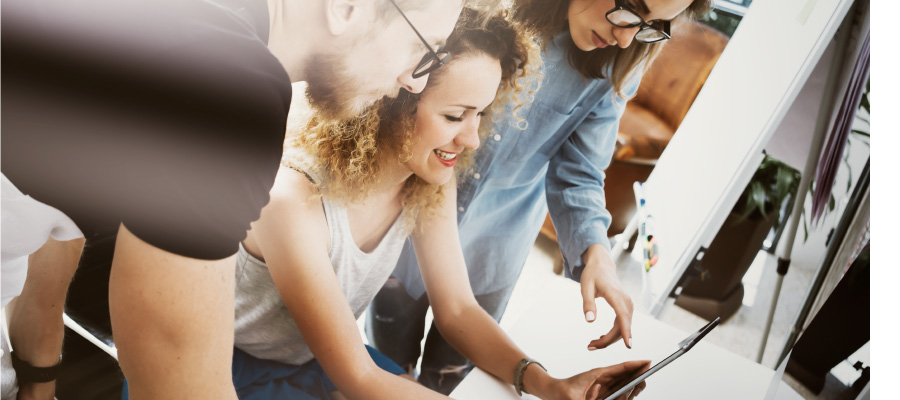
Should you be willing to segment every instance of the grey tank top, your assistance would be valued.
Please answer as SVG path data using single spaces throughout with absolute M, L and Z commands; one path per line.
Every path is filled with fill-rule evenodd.
M 314 358 L 291 314 L 287 309 L 278 292 L 265 263 L 250 254 L 241 246 L 237 256 L 235 304 L 235 346 L 257 358 L 272 360 L 294 365 L 300 365 Z M 322 198 L 323 206 L 330 236 L 329 256 L 335 273 L 349 305 L 356 318 L 360 316 L 389 277 L 397 263 L 408 233 L 403 227 L 404 213 L 399 216 L 377 247 L 370 254 L 360 250 L 352 238 L 346 208 Z

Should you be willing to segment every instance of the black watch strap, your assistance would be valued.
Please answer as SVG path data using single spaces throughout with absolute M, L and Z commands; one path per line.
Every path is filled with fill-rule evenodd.
M 18 358 L 15 351 L 11 351 L 10 354 L 13 368 L 16 372 L 16 378 L 21 382 L 28 382 L 39 383 L 54 381 L 57 377 L 61 362 L 49 367 L 36 367 Z

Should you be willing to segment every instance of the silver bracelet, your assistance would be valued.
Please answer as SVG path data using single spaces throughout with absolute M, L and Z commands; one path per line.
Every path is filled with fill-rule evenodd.
M 548 371 L 543 365 L 538 362 L 528 358 L 524 358 L 518 362 L 515 368 L 514 375 L 514 386 L 518 395 L 521 396 L 524 391 L 523 380 L 525 369 L 531 364 L 536 364 L 545 371 Z

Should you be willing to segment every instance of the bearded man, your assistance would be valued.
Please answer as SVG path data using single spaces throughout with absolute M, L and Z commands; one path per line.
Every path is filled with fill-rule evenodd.
M 306 81 L 308 101 L 328 116 L 353 115 L 378 98 L 394 95 L 401 89 L 419 93 L 425 85 L 428 71 L 441 65 L 440 45 L 450 33 L 462 8 L 461 0 L 327 0 L 305 1 L 275 0 L 12 0 L 3 2 L 2 41 L 3 306 L 23 289 L 28 256 L 46 243 L 102 234 L 117 235 L 110 277 L 110 312 L 120 364 L 134 398 L 235 398 L 230 369 L 233 340 L 234 253 L 268 199 L 281 156 L 285 124 L 291 98 L 291 82 Z M 61 301 L 75 268 L 71 262 L 33 264 L 27 275 L 33 289 L 20 297 L 9 329 L 22 392 L 52 397 L 62 337 Z

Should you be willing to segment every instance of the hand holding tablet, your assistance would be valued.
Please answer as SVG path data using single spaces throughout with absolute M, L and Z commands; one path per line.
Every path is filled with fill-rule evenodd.
M 652 374 L 661 369 L 688 351 L 714 328 L 720 323 L 720 318 L 717 318 L 705 326 L 695 333 L 689 336 L 678 344 L 679 348 L 672 354 L 648 369 L 644 369 L 638 372 L 636 377 L 626 381 L 622 384 L 609 384 L 609 387 L 615 388 L 609 391 L 603 390 L 602 393 L 612 393 L 607 395 L 601 394 L 600 398 L 607 400 L 612 400 L 628 394 L 631 389 L 639 385 L 638 390 L 642 390 L 644 385 L 643 381 Z M 602 386 L 605 382 L 599 382 Z M 623 362 L 620 366 L 627 364 Z

